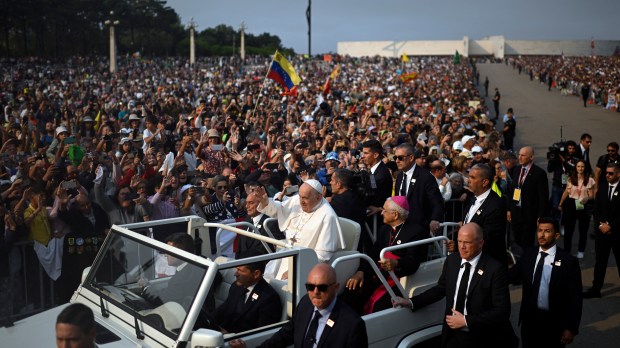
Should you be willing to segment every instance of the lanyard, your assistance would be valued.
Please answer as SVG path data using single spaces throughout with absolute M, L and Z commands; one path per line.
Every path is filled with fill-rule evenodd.
M 531 167 L 522 167 L 518 183 L 518 187 L 521 188 L 523 184 L 523 183 L 527 176 Z M 525 168 L 525 173 L 524 171 Z

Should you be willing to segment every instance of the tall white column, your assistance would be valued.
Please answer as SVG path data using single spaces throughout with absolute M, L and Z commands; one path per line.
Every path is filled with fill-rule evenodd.
M 190 34 L 190 65 L 194 66 L 195 62 L 195 37 L 194 39 L 195 33 L 195 28 L 196 26 L 193 17 L 190 20 L 189 26 Z
M 241 32 L 241 41 L 240 56 L 242 61 L 246 60 L 245 59 L 245 42 L 244 38 L 245 30 L 245 25 L 243 21 L 241 24 L 240 30 Z
M 109 25 L 110 45 L 110 65 L 109 70 L 111 73 L 115 73 L 117 69 L 116 56 L 115 30 L 115 26 L 121 23 L 117 20 L 113 20 L 114 12 L 110 10 L 110 19 L 105 21 L 105 25 Z

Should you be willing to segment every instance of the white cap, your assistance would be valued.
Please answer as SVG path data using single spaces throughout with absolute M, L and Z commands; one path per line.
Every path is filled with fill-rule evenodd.
M 304 183 L 309 185 L 316 191 L 322 194 L 322 189 L 323 187 L 319 181 L 315 179 L 311 179 L 304 181 Z
M 482 148 L 481 147 L 476 145 L 476 146 L 473 147 L 471 151 L 473 153 L 480 153 L 484 152 Z
M 64 132 L 68 133 L 68 132 L 67 128 L 63 126 L 60 126 L 56 128 L 56 133 L 57 135 Z
M 463 145 L 461 141 L 455 141 L 453 144 L 453 150 L 456 150 L 463 151 Z
M 461 140 L 462 144 L 464 144 L 468 142 L 470 140 L 475 140 L 475 136 L 465 135 L 467 136 L 463 136 Z
M 183 186 L 182 187 L 180 190 L 180 195 L 182 196 L 184 192 L 191 188 L 192 187 L 194 186 L 190 184 L 187 184 Z

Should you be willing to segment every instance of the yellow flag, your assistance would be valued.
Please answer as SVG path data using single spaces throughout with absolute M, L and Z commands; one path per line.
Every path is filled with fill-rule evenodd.
M 403 53 L 401 57 L 402 62 L 409 62 L 409 59 L 407 55 Z

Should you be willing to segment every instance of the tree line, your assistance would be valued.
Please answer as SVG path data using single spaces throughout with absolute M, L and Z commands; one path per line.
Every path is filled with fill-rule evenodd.
M 106 20 L 120 21 L 115 27 L 117 51 L 119 55 L 132 54 L 139 51 L 142 56 L 182 56 L 189 55 L 189 29 L 182 25 L 179 15 L 162 0 L 0 0 L 0 13 L 2 32 L 0 42 L 0 55 L 6 57 L 22 57 L 26 56 L 53 57 L 104 55 L 109 54 L 109 27 L 105 24 Z M 230 26 L 219 25 L 214 28 L 197 30 L 195 39 L 197 56 L 222 56 L 238 54 L 240 43 L 240 31 Z M 282 47 L 279 37 L 266 33 L 255 35 L 246 32 L 245 37 L 246 54 L 270 55 L 277 49 L 293 54 L 293 50 Z

